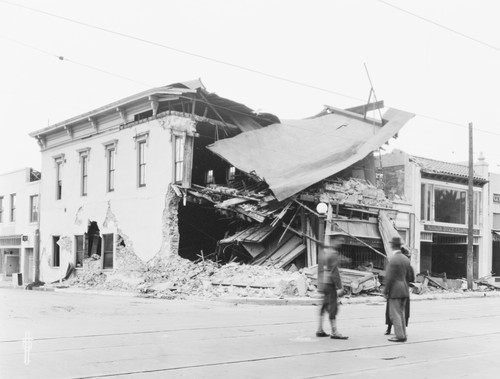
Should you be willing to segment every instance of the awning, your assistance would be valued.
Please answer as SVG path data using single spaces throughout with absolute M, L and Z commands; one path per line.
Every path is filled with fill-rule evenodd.
M 335 232 L 340 232 L 344 231 L 353 236 L 360 238 L 380 239 L 381 237 L 379 232 L 377 222 L 372 222 L 360 220 L 332 220 L 332 226 L 330 230 L 327 234 L 335 234 Z
M 495 242 L 500 242 L 500 232 L 496 231 L 492 231 L 492 240 Z
M 308 119 L 286 121 L 257 130 L 242 133 L 234 137 L 217 141 L 208 147 L 211 151 L 220 156 L 242 171 L 255 174 L 266 181 L 276 198 L 281 201 L 314 184 L 348 167 L 377 149 L 398 133 L 404 124 L 414 117 L 413 114 L 390 108 L 383 116 L 385 124 L 381 126 L 365 120 L 357 114 L 346 111 L 324 115 Z

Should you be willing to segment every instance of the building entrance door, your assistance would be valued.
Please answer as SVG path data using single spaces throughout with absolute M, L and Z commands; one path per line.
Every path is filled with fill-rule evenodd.
M 8 254 L 10 255 L 5 255 L 4 268 L 4 273 L 5 277 L 11 277 L 13 273 L 18 273 L 20 268 L 19 259 L 19 255 L 12 255 Z

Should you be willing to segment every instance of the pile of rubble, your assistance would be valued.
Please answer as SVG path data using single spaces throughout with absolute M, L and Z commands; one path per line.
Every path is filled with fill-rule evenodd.
M 89 289 L 97 289 L 139 292 L 147 297 L 174 299 L 196 296 L 207 298 L 226 296 L 259 297 L 279 298 L 297 296 L 307 296 L 315 292 L 316 288 L 308 277 L 300 272 L 292 272 L 270 267 L 254 266 L 235 263 L 230 263 L 222 266 L 210 260 L 206 260 L 196 263 L 174 255 L 167 258 L 155 261 L 153 265 L 143 267 L 137 271 L 123 271 L 117 270 L 113 273 L 105 273 L 99 270 L 90 268 L 79 273 L 67 282 L 68 285 Z
M 323 190 L 320 196 L 320 201 L 337 204 L 373 206 L 385 208 L 393 208 L 392 200 L 387 199 L 383 190 L 376 187 L 367 181 L 362 179 L 350 178 L 349 180 L 327 181 L 323 181 Z

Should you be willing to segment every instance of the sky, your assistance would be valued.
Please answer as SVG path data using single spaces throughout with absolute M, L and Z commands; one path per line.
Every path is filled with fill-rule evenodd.
M 500 24 L 498 18 L 500 3 L 495 0 L 324 0 L 70 0 L 0 0 L 0 105 L 2 115 L 0 145 L 0 174 L 26 167 L 41 168 L 40 149 L 29 133 L 150 88 L 200 78 L 208 91 L 244 104 L 253 109 L 276 114 L 281 119 L 296 119 L 309 117 L 321 111 L 324 105 L 345 108 L 367 103 L 371 89 L 370 78 L 378 101 L 383 99 L 386 106 L 417 114 L 389 144 L 387 151 L 397 148 L 414 155 L 450 162 L 467 162 L 469 153 L 468 124 L 473 123 L 474 160 L 482 153 L 493 172 L 500 173 L 500 114 L 497 110 L 500 90 Z

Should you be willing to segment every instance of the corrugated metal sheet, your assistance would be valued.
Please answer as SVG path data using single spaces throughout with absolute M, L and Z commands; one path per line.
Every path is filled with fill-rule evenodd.
M 414 115 L 403 111 L 389 109 L 382 118 L 387 121 L 384 126 L 373 125 L 354 114 L 350 116 L 347 111 L 340 114 L 330 114 L 309 119 L 287 121 L 280 124 L 274 124 L 264 128 L 240 134 L 234 137 L 218 141 L 207 148 L 242 171 L 255 174 L 266 181 L 276 198 L 281 201 L 359 161 L 381 146 L 397 133 Z

